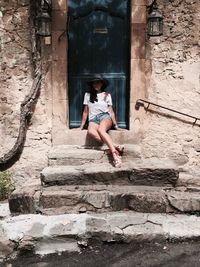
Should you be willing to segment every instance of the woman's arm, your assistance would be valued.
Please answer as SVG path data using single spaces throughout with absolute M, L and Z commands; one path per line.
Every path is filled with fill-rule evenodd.
M 115 130 L 116 129 L 117 131 L 118 127 L 116 119 L 115 114 L 111 105 L 109 107 L 109 111 L 111 116 L 112 122 L 114 126 Z
M 82 118 L 81 122 L 80 129 L 83 130 L 85 124 L 88 116 L 88 106 L 86 105 L 84 105 L 83 113 L 82 114 Z

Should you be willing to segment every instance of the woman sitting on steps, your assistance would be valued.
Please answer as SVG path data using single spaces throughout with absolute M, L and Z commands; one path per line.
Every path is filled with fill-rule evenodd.
M 120 153 L 123 153 L 124 146 L 119 146 L 114 144 L 110 136 L 107 132 L 114 124 L 114 128 L 117 130 L 119 129 L 117 125 L 115 115 L 112 106 L 112 102 L 111 95 L 107 92 L 105 90 L 109 82 L 100 75 L 98 75 L 88 82 L 89 88 L 88 93 L 85 93 L 84 100 L 83 105 L 84 103 L 84 108 L 80 127 L 77 129 L 82 130 L 86 122 L 88 116 L 89 114 L 89 119 L 88 134 L 93 138 L 100 143 L 105 143 L 108 147 L 112 153 L 114 166 L 120 168 L 122 163 L 121 160 Z

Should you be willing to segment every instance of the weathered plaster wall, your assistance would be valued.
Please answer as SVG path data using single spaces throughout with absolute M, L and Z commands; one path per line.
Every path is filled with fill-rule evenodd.
M 166 106 L 195 116 L 200 117 L 200 32 L 199 28 L 200 22 L 200 2 L 189 0 L 177 0 L 173 1 L 167 0 L 159 0 L 159 9 L 163 15 L 164 19 L 164 36 L 157 38 L 151 37 L 147 45 L 147 59 L 151 61 L 151 68 L 149 74 L 151 78 L 147 86 L 149 100 L 158 104 Z M 164 114 L 154 113 L 146 113 L 145 119 L 148 123 L 145 127 L 145 132 L 143 142 L 143 157 L 164 157 L 173 159 L 178 163 L 184 163 L 186 169 L 189 168 L 191 172 L 197 172 L 200 168 L 200 128 L 191 124 L 194 120 L 181 116 L 156 108 L 150 107 L 155 111 L 160 112 Z M 165 116 L 166 115 L 174 115 L 174 118 Z
M 20 109 L 20 105 L 24 98 L 28 93 L 31 88 L 32 83 L 31 42 L 29 18 L 30 14 L 28 1 L 4 1 L 0 1 L 0 34 L 0 156 L 9 151 L 15 143 L 18 133 Z M 51 110 L 50 97 L 48 94 L 48 86 L 42 86 L 40 96 L 32 120 L 31 125 L 28 131 L 24 150 L 20 159 L 11 169 L 16 185 L 19 186 L 26 180 L 37 175 L 39 170 L 43 168 L 47 163 L 47 159 L 46 155 L 51 143 L 50 141 L 51 137 L 50 133 L 51 125 Z M 49 72 L 48 59 L 43 67 L 44 73 Z M 45 79 L 49 78 L 47 74 Z
M 199 1 L 191 0 L 158 0 L 159 8 L 164 17 L 164 36 L 157 38 L 151 38 L 145 42 L 146 0 L 132 0 L 132 16 L 131 31 L 132 35 L 131 62 L 130 124 L 132 136 L 143 133 L 142 146 L 142 157 L 158 157 L 174 159 L 178 163 L 184 163 L 186 168 L 198 172 L 200 160 L 200 141 L 199 127 L 189 124 L 192 120 L 181 117 L 171 118 L 163 116 L 171 113 L 159 114 L 135 110 L 135 101 L 139 98 L 147 98 L 152 101 L 200 117 L 200 86 L 199 82 L 200 64 L 200 35 L 199 31 L 200 17 L 200 6 Z M 65 0 L 53 0 L 52 46 L 42 45 L 43 67 L 43 83 L 41 92 L 27 137 L 24 150 L 20 160 L 11 168 L 17 187 L 29 178 L 38 177 L 40 170 L 47 165 L 47 153 L 52 143 L 66 143 L 69 139 L 67 123 L 67 68 L 67 57 L 66 52 L 67 42 L 65 37 L 58 43 L 58 38 L 66 28 L 67 8 Z M 0 0 L 0 99 L 0 156 L 8 151 L 14 144 L 18 133 L 20 104 L 30 89 L 32 84 L 31 47 L 30 39 L 29 8 L 28 1 Z M 155 110 L 160 112 L 164 111 L 153 108 Z M 20 5 L 23 1 L 25 5 Z

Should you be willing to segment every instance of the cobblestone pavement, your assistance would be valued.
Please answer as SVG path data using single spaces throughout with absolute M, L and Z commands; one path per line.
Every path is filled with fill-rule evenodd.
M 174 267 L 178 266 L 185 267 L 200 267 L 200 241 L 187 241 L 189 242 L 169 243 L 166 242 L 160 243 L 153 242 L 149 243 L 113 244 L 92 244 L 85 248 L 81 248 L 81 252 L 57 254 L 50 255 L 45 257 L 41 257 L 30 254 L 20 255 L 14 260 L 7 261 L 2 267 L 57 267 L 55 266 L 64 267 L 85 267 L 83 266 L 92 267 L 108 266 L 117 267 Z

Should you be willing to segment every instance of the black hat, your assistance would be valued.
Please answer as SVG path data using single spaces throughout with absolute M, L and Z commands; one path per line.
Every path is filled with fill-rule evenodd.
M 103 77 L 103 76 L 98 74 L 98 75 L 93 76 L 87 83 L 90 87 L 94 82 L 103 82 L 103 88 L 105 89 L 109 84 L 108 80 Z

